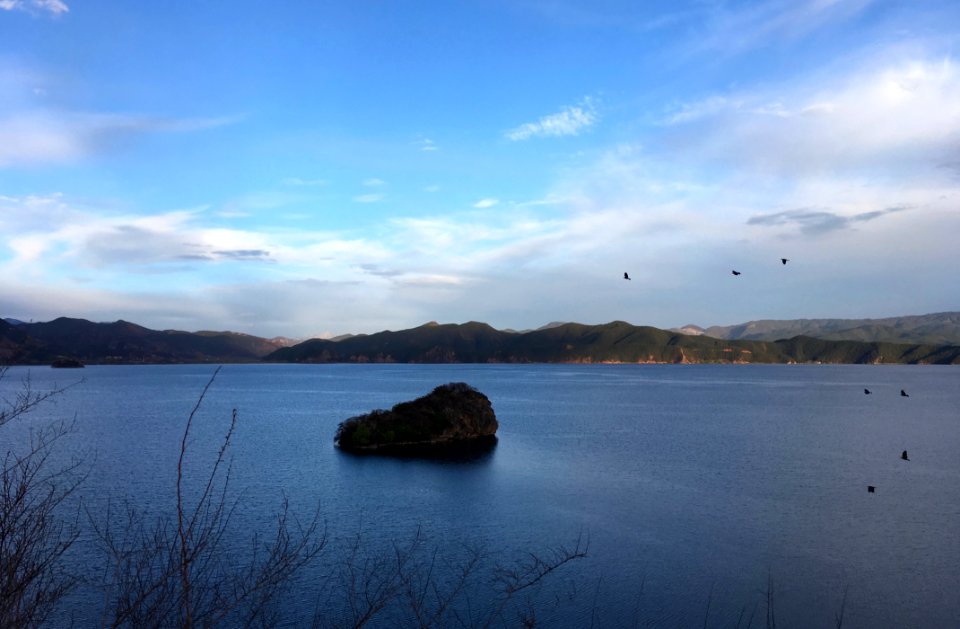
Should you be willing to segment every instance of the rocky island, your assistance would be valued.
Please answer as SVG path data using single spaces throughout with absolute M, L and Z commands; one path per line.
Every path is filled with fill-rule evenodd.
M 461 382 L 438 386 L 429 394 L 414 400 L 397 404 L 390 410 L 377 410 L 345 420 L 338 427 L 334 440 L 335 445 L 343 450 L 362 453 L 399 454 L 427 452 L 467 446 L 489 446 L 495 443 L 498 424 L 489 398 L 469 385 Z

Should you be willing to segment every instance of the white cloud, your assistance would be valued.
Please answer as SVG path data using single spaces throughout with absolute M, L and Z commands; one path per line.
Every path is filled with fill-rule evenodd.
M 439 147 L 435 144 L 433 140 L 425 138 L 417 142 L 421 151 L 430 152 L 439 150 Z
M 698 38 L 692 42 L 687 42 L 690 51 L 729 55 L 740 53 L 777 41 L 799 39 L 819 29 L 850 19 L 866 10 L 876 0 L 767 0 L 736 5 L 706 4 L 702 19 L 704 27 L 698 30 Z
M 220 215 L 227 217 L 248 216 L 255 212 L 265 210 L 274 210 L 302 202 L 310 197 L 298 192 L 269 190 L 267 191 L 255 191 L 225 202 L 220 209 Z
M 889 286 L 896 284 L 898 300 L 919 312 L 948 309 L 960 296 L 950 275 L 955 266 L 955 235 L 960 229 L 960 181 L 944 165 L 960 144 L 960 79 L 950 62 L 924 59 L 831 74 L 829 81 L 803 76 L 782 84 L 718 94 L 677 108 L 640 144 L 626 144 L 564 166 L 560 179 L 525 204 L 479 199 L 469 211 L 449 214 L 356 218 L 354 232 L 320 232 L 307 229 L 223 229 L 211 210 L 186 210 L 141 216 L 76 206 L 60 195 L 0 196 L 0 305 L 22 306 L 28 294 L 59 314 L 131 319 L 160 327 L 224 327 L 264 334 L 303 335 L 314 329 L 361 332 L 407 327 L 420 321 L 479 319 L 510 327 L 532 327 L 557 317 L 595 322 L 621 318 L 639 323 L 675 325 L 703 316 L 705 325 L 766 317 L 877 316 L 890 312 Z M 751 290 L 734 292 L 725 280 L 731 268 L 745 268 Z M 368 186 L 355 202 L 383 201 L 383 188 Z M 58 302 L 19 288 L 27 283 L 64 298 Z M 791 258 L 789 283 L 783 281 L 779 256 Z M 144 296 L 142 274 L 150 272 L 152 293 Z M 88 281 L 90 289 L 77 289 L 78 275 Z M 7 314 L 41 315 L 21 309 Z M 621 282 L 625 270 L 635 282 Z M 586 285 L 592 298 L 581 299 Z
M 441 186 L 440 186 L 436 184 L 432 184 L 425 187 L 424 190 L 426 192 L 433 193 L 437 192 L 441 190 Z
M 110 216 L 100 212 L 68 206 L 59 194 L 45 197 L 3 197 L 0 202 L 5 214 L 3 225 L 8 234 L 6 245 L 15 255 L 7 262 L 8 268 L 43 273 L 43 267 L 50 269 L 62 264 L 64 269 L 82 267 L 96 268 L 117 265 L 141 265 L 204 257 L 211 259 L 222 257 L 236 259 L 235 254 L 225 252 L 245 250 L 242 246 L 231 247 L 229 238 L 217 238 L 214 232 L 190 229 L 199 211 L 176 211 L 146 216 Z
M 82 273 L 94 278 L 100 283 L 114 284 L 123 279 L 129 283 L 136 274 L 159 272 L 168 273 L 195 273 L 197 282 L 209 281 L 200 270 L 216 263 L 274 263 L 271 270 L 257 271 L 248 267 L 244 275 L 255 277 L 259 273 L 282 275 L 324 269 L 336 280 L 348 280 L 356 274 L 350 268 L 361 263 L 379 262 L 386 257 L 384 245 L 365 240 L 345 238 L 337 234 L 298 229 L 262 231 L 216 227 L 208 225 L 206 208 L 143 215 L 113 214 L 100 209 L 72 206 L 60 195 L 18 197 L 0 196 L 0 229 L 6 236 L 0 244 L 0 275 L 33 279 L 38 282 L 54 281 Z
M 827 172 L 839 169 L 902 174 L 904 169 L 930 168 L 944 164 L 960 145 L 960 74 L 949 60 L 914 60 L 888 66 L 859 69 L 824 84 L 819 78 L 726 95 L 713 96 L 681 107 L 667 118 L 666 148 L 684 156 L 685 161 L 705 160 L 727 168 L 743 168 L 790 177 L 813 171 Z
M 69 12 L 69 8 L 66 3 L 61 0 L 0 0 L 0 10 L 16 10 L 32 12 L 36 13 L 43 12 L 56 16 Z
M 353 201 L 359 203 L 375 203 L 381 201 L 385 198 L 385 194 L 379 193 L 372 193 L 359 195 L 353 197 Z
M 797 227 L 801 233 L 808 235 L 817 235 L 840 230 L 851 229 L 858 223 L 873 221 L 885 215 L 910 209 L 900 206 L 887 208 L 847 215 L 833 211 L 828 208 L 800 208 L 752 216 L 747 222 L 748 225 L 781 226 Z
M 363 181 L 363 185 L 367 187 L 377 187 L 385 185 L 384 181 L 378 178 L 369 178 Z
M 326 185 L 330 182 L 324 179 L 305 179 L 298 177 L 287 177 L 280 182 L 285 185 L 292 186 L 317 187 Z
M 149 133 L 193 131 L 235 123 L 239 118 L 177 119 L 132 115 L 64 112 L 42 110 L 10 113 L 4 116 L 0 113 L 0 168 L 31 163 L 72 162 L 91 155 L 111 150 L 121 141 Z
M 247 211 L 236 209 L 222 209 L 224 210 L 217 211 L 216 215 L 222 218 L 244 218 L 249 217 L 253 214 Z
M 100 319 L 126 318 L 154 327 L 237 329 L 257 334 L 301 336 L 321 327 L 339 332 L 366 332 L 407 327 L 423 320 L 486 320 L 499 326 L 534 327 L 563 311 L 568 319 L 597 322 L 618 318 L 658 325 L 686 323 L 707 298 L 712 307 L 707 323 L 736 321 L 779 313 L 764 309 L 775 302 L 793 317 L 810 314 L 810 306 L 763 279 L 762 261 L 785 255 L 798 263 L 790 269 L 794 290 L 811 303 L 826 303 L 823 276 L 835 278 L 873 271 L 879 275 L 903 273 L 941 278 L 949 267 L 960 217 L 949 210 L 960 197 L 960 185 L 852 186 L 845 178 L 806 178 L 792 187 L 788 199 L 761 186 L 728 188 L 723 182 L 694 184 L 672 177 L 673 166 L 636 149 L 621 147 L 576 173 L 541 201 L 437 216 L 395 218 L 357 235 L 296 229 L 226 229 L 205 224 L 210 211 L 184 210 L 143 216 L 117 215 L 71 205 L 63 196 L 0 197 L 0 226 L 13 259 L 0 264 L 0 305 L 9 304 L 8 312 L 42 319 L 44 311 Z M 745 265 L 758 288 L 749 294 L 732 295 L 717 278 L 731 262 Z M 22 309 L 37 291 L 20 292 L 12 277 L 63 297 L 58 303 L 41 299 L 29 310 Z M 626 294 L 620 280 L 624 270 L 630 273 L 639 292 Z M 657 318 L 644 307 L 651 290 L 658 294 Z M 904 270 L 878 272 L 892 256 Z M 934 302 L 912 293 L 917 309 Z M 142 273 L 151 273 L 149 295 L 144 293 Z M 589 285 L 591 300 L 577 299 Z M 77 275 L 86 279 L 88 288 L 79 289 Z M 911 205 L 910 211 L 896 211 L 895 205 Z M 916 243 L 923 243 L 923 256 L 916 255 Z
M 732 104 L 728 97 L 713 95 L 701 101 L 681 104 L 676 111 L 670 114 L 665 121 L 669 124 L 688 123 L 708 116 L 717 114 L 732 107 L 736 108 L 737 104 Z
M 597 119 L 591 99 L 587 98 L 578 106 L 566 107 L 557 113 L 542 117 L 536 122 L 526 123 L 506 132 L 505 137 L 513 141 L 525 140 L 534 137 L 542 137 L 578 135 L 582 131 L 594 125 Z

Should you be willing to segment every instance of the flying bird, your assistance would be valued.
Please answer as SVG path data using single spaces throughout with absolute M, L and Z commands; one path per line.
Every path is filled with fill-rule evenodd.
M 869 389 L 865 388 L 864 387 L 864 392 L 867 396 L 868 395 L 872 393 Z
M 909 397 L 909 395 L 904 391 L 906 390 L 901 389 L 900 395 L 903 397 Z
M 904 450 L 901 455 L 901 459 L 906 461 L 910 461 L 909 457 L 908 459 L 908 454 L 906 450 Z
M 627 272 L 624 272 L 623 277 L 624 280 L 631 280 Z
M 786 265 L 789 260 L 790 259 L 782 258 L 781 257 L 781 261 L 783 265 Z
M 734 270 L 732 270 L 732 274 L 735 276 L 737 276 L 741 275 L 741 272 Z
M 875 486 L 868 485 L 867 489 L 868 493 L 875 493 Z

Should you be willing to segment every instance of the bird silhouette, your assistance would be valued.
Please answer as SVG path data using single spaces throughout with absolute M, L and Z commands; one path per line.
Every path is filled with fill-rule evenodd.
M 732 270 L 732 274 L 735 276 L 737 276 L 741 275 L 741 272 L 734 270 Z
M 868 493 L 875 493 L 875 486 L 868 485 L 867 489 Z
M 906 461 L 910 461 L 909 457 L 908 459 L 908 454 L 906 450 L 904 450 L 901 455 L 901 459 Z
M 867 395 L 871 394 L 871 391 L 868 389 L 864 388 L 864 393 Z
M 783 265 L 786 265 L 789 260 L 790 259 L 782 258 L 781 257 L 781 261 Z
M 631 280 L 627 272 L 624 272 L 623 277 L 623 279 L 627 280 Z
M 906 390 L 901 389 L 900 395 L 903 397 L 909 397 L 909 395 L 904 391 Z

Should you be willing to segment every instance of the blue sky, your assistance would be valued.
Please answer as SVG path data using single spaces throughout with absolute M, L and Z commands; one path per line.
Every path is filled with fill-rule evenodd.
M 658 326 L 727 324 L 762 318 L 877 317 L 960 309 L 960 68 L 960 4 L 952 1 L 817 0 L 649 2 L 530 0 L 467 2 L 104 2 L 77 0 L 0 0 L 0 316 L 39 320 L 65 315 L 101 321 L 125 319 L 155 328 L 220 329 L 296 337 L 414 327 L 426 321 L 486 321 L 499 328 L 531 328 L 556 320 L 598 323 L 618 319 Z

